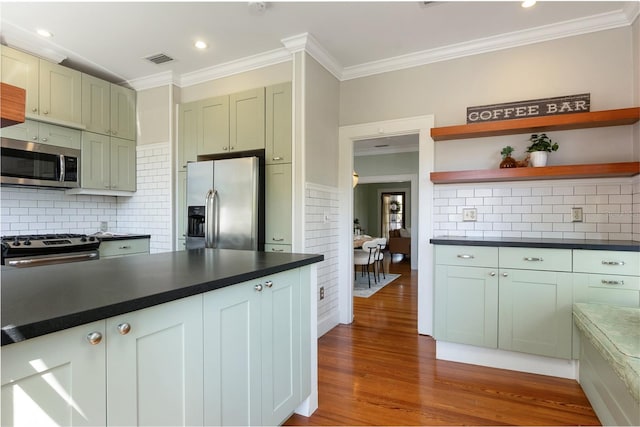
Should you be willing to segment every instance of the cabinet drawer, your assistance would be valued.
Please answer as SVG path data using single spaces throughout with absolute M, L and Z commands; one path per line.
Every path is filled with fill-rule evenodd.
M 102 258 L 138 254 L 149 253 L 149 239 L 124 239 L 120 240 L 102 241 L 99 248 L 100 256 Z
M 291 253 L 291 245 L 270 244 L 265 244 L 265 252 L 280 252 Z
M 591 274 L 578 273 L 574 275 L 574 298 L 575 302 L 589 302 L 634 307 L 640 307 L 640 277 Z
M 580 272 L 621 275 L 640 275 L 640 252 L 603 251 L 581 250 L 574 250 L 573 254 L 574 272 Z
M 508 268 L 549 271 L 572 271 L 572 251 L 565 249 L 526 248 L 525 248 L 500 248 L 500 268 Z
M 446 245 L 438 245 L 435 249 L 435 260 L 436 264 L 447 265 L 469 266 L 492 267 L 497 267 L 498 263 L 498 248 L 494 247 L 468 246 Z

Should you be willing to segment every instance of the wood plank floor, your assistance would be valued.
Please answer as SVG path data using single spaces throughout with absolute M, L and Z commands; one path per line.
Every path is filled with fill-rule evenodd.
M 370 298 L 354 298 L 354 324 L 338 326 L 319 339 L 319 408 L 310 418 L 293 415 L 285 425 L 600 425 L 588 401 L 576 381 L 544 376 L 435 360 L 435 341 L 430 337 L 417 335 L 417 272 L 410 270 L 408 261 L 391 264 L 391 273 L 402 273 L 400 277 Z

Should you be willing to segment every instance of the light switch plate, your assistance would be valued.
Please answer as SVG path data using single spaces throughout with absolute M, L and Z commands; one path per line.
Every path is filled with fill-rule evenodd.
M 467 208 L 463 209 L 463 221 L 477 221 L 477 209 L 475 208 Z
M 581 207 L 573 207 L 571 213 L 572 222 L 583 222 L 583 211 Z

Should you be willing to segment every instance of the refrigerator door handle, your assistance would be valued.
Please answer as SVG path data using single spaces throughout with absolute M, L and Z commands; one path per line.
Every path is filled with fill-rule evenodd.
M 205 248 L 215 248 L 216 246 L 218 219 L 216 208 L 217 190 L 210 189 L 207 194 L 205 200 Z

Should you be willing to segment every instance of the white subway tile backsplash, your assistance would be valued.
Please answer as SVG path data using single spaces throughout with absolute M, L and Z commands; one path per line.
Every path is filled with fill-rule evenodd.
M 499 236 L 546 237 L 588 239 L 603 239 L 640 240 L 640 177 L 628 179 L 590 179 L 583 182 L 579 181 L 551 180 L 529 186 L 526 182 L 486 184 L 473 190 L 473 197 L 467 197 L 462 205 L 456 200 L 462 195 L 470 194 L 468 185 L 458 185 L 436 186 L 435 193 L 440 196 L 439 203 L 443 205 L 456 206 L 457 210 L 447 217 L 447 221 L 443 221 L 441 216 L 437 217 L 435 227 L 435 235 L 456 235 L 471 236 L 481 232 L 483 236 Z M 478 221 L 473 223 L 473 230 L 458 217 L 463 207 L 478 209 Z M 579 207 L 583 209 L 584 222 L 572 222 L 571 211 L 572 207 Z M 449 199 L 443 194 L 450 194 Z

